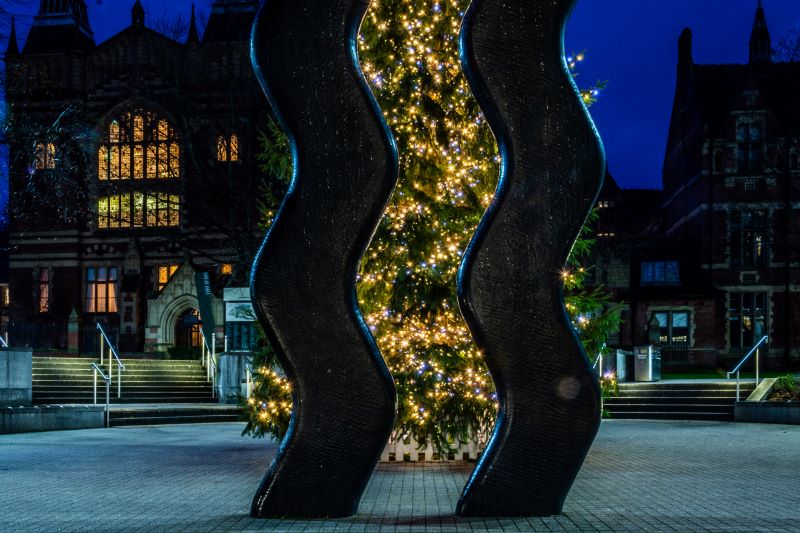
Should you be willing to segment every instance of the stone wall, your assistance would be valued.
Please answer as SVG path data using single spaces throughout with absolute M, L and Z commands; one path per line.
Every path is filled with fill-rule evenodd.
M 18 407 L 0 407 L 0 434 L 77 429 L 98 428 L 105 426 L 105 406 L 96 406 L 82 405 L 78 406 L 60 405 L 52 406 Z
M 11 350 L 0 350 L 0 406 L 24 406 L 32 404 L 32 351 L 28 349 L 13 349 Z

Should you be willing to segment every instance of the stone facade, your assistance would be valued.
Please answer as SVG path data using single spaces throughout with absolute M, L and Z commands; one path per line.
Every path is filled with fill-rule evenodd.
M 175 332 L 176 324 L 180 317 L 188 311 L 200 309 L 193 270 L 188 264 L 184 264 L 174 273 L 165 287 L 156 298 L 147 301 L 147 323 L 145 331 L 145 351 L 164 352 L 175 345 Z M 213 313 L 214 317 L 221 321 L 224 316 L 224 306 L 222 298 L 212 298 Z M 224 331 L 223 327 L 215 327 L 214 332 L 218 338 L 223 339 Z
M 797 104 L 800 91 L 800 62 L 773 62 L 765 11 L 759 3 L 750 40 L 750 59 L 747 64 L 701 65 L 692 60 L 692 32 L 687 28 L 679 38 L 676 89 L 664 165 L 663 191 L 622 191 L 611 182 L 602 194 L 597 277 L 628 305 L 618 343 L 626 347 L 648 343 L 654 337 L 666 353 L 666 368 L 704 367 L 730 369 L 761 336 L 769 336 L 765 366 L 776 368 L 800 367 L 800 205 L 800 111 Z M 628 264 L 627 281 L 622 264 Z
M 259 171 L 255 157 L 260 149 L 259 134 L 270 114 L 249 62 L 247 35 L 258 2 L 251 0 L 215 0 L 202 38 L 192 15 L 188 36 L 178 41 L 149 29 L 141 3 L 132 1 L 131 25 L 101 44 L 95 43 L 84 0 L 42 0 L 27 40 L 20 48 L 13 32 L 6 57 L 9 118 L 10 220 L 10 304 L 8 329 L 13 342 L 37 348 L 95 350 L 94 324 L 103 323 L 124 351 L 163 351 L 175 341 L 175 320 L 188 309 L 199 309 L 191 272 L 208 272 L 214 298 L 219 298 L 225 286 L 247 285 L 248 264 L 260 240 L 257 195 L 268 178 Z M 71 313 L 77 314 L 78 329 L 69 326 Z M 214 323 L 223 324 L 222 304 L 215 304 L 220 313 Z M 179 265 L 177 281 L 169 280 Z

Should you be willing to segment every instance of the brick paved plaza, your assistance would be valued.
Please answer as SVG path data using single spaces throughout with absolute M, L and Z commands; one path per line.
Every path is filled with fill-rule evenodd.
M 241 530 L 296 531 L 800 531 L 800 426 L 754 425 L 727 423 L 627 421 L 608 421 L 604 424 L 566 503 L 564 516 L 545 519 L 457 519 L 450 515 L 472 465 L 462 463 L 417 466 L 411 463 L 380 465 L 367 490 L 358 515 L 352 519 L 303 521 L 251 519 L 248 514 L 251 497 L 276 448 L 271 442 L 240 436 L 241 423 L 121 428 L 0 436 L 0 531 L 237 531 Z

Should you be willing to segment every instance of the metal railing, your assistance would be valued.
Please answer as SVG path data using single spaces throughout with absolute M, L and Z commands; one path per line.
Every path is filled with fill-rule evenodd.
M 740 370 L 744 363 L 755 353 L 755 386 L 758 387 L 759 383 L 759 354 L 761 345 L 768 341 L 768 336 L 763 336 L 759 341 L 755 343 L 751 349 L 747 353 L 731 371 L 727 372 L 727 378 L 730 379 L 731 374 L 736 373 L 736 402 L 740 401 Z
M 1 336 L 0 337 L 0 346 L 1 344 L 3 348 L 9 348 L 8 339 L 8 333 L 7 331 Z
M 216 359 L 216 333 L 211 333 L 211 346 L 209 346 L 203 331 L 201 327 L 200 331 L 201 343 L 201 363 L 206 368 L 207 374 L 207 380 L 211 381 L 212 387 L 212 398 L 216 398 L 216 374 L 217 370 Z
M 597 371 L 598 377 L 602 377 L 603 365 L 603 355 L 605 350 L 607 346 L 606 343 L 603 343 L 592 366 L 592 368 Z
M 111 376 L 104 373 L 101 367 L 96 363 L 90 363 L 93 370 L 94 382 L 93 391 L 94 389 L 93 405 L 97 406 L 97 375 L 99 373 L 105 382 L 106 386 L 106 402 L 105 409 L 106 427 L 110 427 L 110 396 Z
M 113 381 L 114 367 L 113 363 L 116 362 L 116 366 L 118 367 L 118 386 L 117 397 L 121 399 L 121 392 L 122 372 L 125 371 L 125 367 L 111 341 L 100 323 L 96 323 L 96 328 L 99 332 L 100 352 L 100 364 L 104 365 L 104 357 L 105 347 L 108 346 L 109 358 L 109 376 Z M 112 355 L 115 361 L 112 361 Z

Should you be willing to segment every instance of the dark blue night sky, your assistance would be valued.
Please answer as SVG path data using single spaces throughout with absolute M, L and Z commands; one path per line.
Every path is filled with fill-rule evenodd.
M 748 42 L 757 0 L 579 0 L 566 35 L 568 51 L 586 51 L 587 57 L 580 71 L 579 83 L 584 85 L 599 80 L 608 80 L 608 87 L 592 112 L 605 143 L 611 172 L 623 187 L 660 188 L 663 157 L 674 88 L 677 39 L 683 27 L 690 26 L 694 33 L 694 58 L 697 63 L 746 62 Z M 129 24 L 132 0 L 87 0 L 90 19 L 97 42 L 102 42 Z M 763 0 L 774 44 L 792 29 L 800 30 L 800 0 Z M 173 18 L 177 14 L 188 15 L 193 0 L 142 0 L 149 20 Z M 38 1 L 31 1 L 28 10 L 18 8 L 20 37 L 23 38 Z M 199 12 L 209 12 L 210 0 L 194 0 Z

